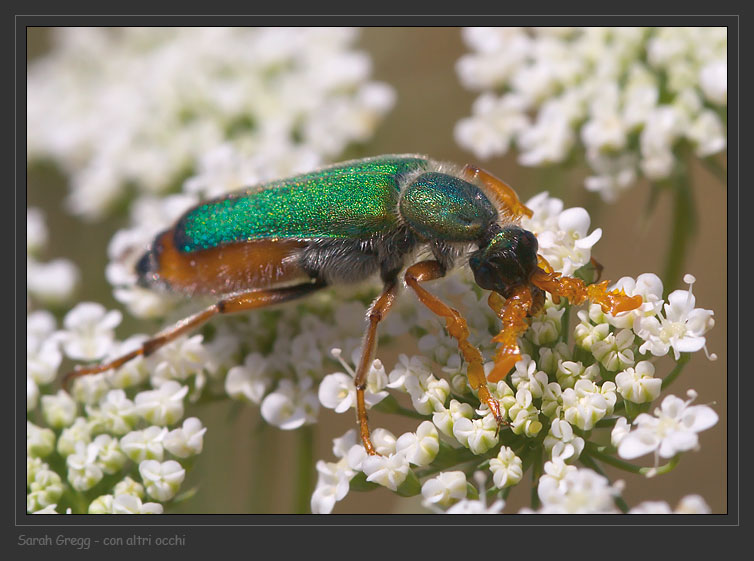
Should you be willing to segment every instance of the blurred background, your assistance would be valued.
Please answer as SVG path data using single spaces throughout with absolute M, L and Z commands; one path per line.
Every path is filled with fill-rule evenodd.
M 395 104 L 369 142 L 359 147 L 357 156 L 390 153 L 421 153 L 440 160 L 478 164 L 515 187 L 523 201 L 544 190 L 564 200 L 566 207 L 584 206 L 592 215 L 592 228 L 601 227 L 604 233 L 592 254 L 604 267 L 603 277 L 612 280 L 645 272 L 660 273 L 669 237 L 671 198 L 662 196 L 650 218 L 643 219 L 650 189 L 644 180 L 610 206 L 582 187 L 587 169 L 574 169 L 565 175 L 518 165 L 515 153 L 481 162 L 457 146 L 453 136 L 454 124 L 467 115 L 477 94 L 462 88 L 453 65 L 466 51 L 459 28 L 363 28 L 356 45 L 371 57 L 373 64 L 372 79 L 389 83 L 397 93 Z M 623 495 L 630 506 L 645 500 L 666 500 L 673 508 L 684 495 L 698 492 L 716 513 L 727 513 L 727 238 L 727 190 L 697 161 L 690 171 L 698 213 L 698 230 L 692 241 L 684 271 L 695 275 L 696 306 L 714 310 L 716 326 L 707 335 L 707 348 L 720 357 L 713 363 L 697 352 L 671 390 L 682 398 L 690 387 L 699 393 L 696 403 L 709 405 L 721 416 L 718 425 L 700 434 L 701 451 L 686 453 L 677 468 L 668 475 L 650 479 L 607 468 L 611 480 L 623 479 L 626 483 Z M 201 483 L 195 497 L 166 511 L 205 513 L 291 512 L 293 473 L 285 473 L 285 466 L 293 466 L 299 440 L 296 433 L 283 431 L 263 423 L 257 406 L 247 405 L 230 421 L 230 400 L 201 406 L 201 411 L 186 411 L 199 416 L 208 428 L 203 449 L 183 488 Z M 104 275 L 107 245 L 114 231 L 125 226 L 124 217 L 87 224 L 64 211 L 66 179 L 53 165 L 35 165 L 28 170 L 27 205 L 43 209 L 50 237 L 45 255 L 49 258 L 61 256 L 73 260 L 82 272 L 76 300 L 97 301 L 109 309 L 122 307 L 114 299 Z M 334 513 L 395 513 L 421 511 L 420 498 L 403 499 L 382 488 L 368 493 L 352 492 L 335 506 Z M 332 461 L 332 438 L 342 434 L 355 423 L 351 413 L 340 415 L 323 408 L 314 435 L 314 457 Z M 29 60 L 44 54 L 49 47 L 49 28 L 28 28 L 27 40 Z M 514 512 L 528 504 L 528 485 L 520 485 L 511 492 L 505 512 Z M 125 316 L 117 333 L 149 332 L 157 325 Z M 386 414 L 372 413 L 372 423 L 397 431 L 400 425 Z M 385 364 L 391 364 L 401 349 L 394 345 L 378 351 Z

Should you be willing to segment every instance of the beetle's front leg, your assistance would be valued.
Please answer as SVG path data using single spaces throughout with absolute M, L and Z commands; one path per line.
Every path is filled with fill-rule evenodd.
M 534 305 L 531 289 L 528 285 L 521 285 L 512 289 L 509 297 L 505 300 L 499 293 L 491 292 L 487 302 L 501 320 L 502 326 L 499 334 L 492 340 L 500 344 L 494 360 L 494 366 L 488 377 L 489 382 L 497 382 L 505 377 L 521 357 L 520 351 L 517 340 L 519 336 L 529 328 L 526 318 Z
M 459 349 L 468 365 L 467 370 L 467 375 L 471 388 L 476 391 L 481 402 L 485 403 L 493 414 L 499 425 L 505 423 L 499 402 L 492 397 L 487 386 L 487 381 L 483 366 L 483 357 L 480 351 L 468 341 L 469 332 L 466 321 L 457 310 L 451 308 L 421 286 L 420 283 L 437 279 L 445 276 L 445 270 L 439 262 L 432 260 L 418 263 L 408 268 L 405 274 L 405 280 L 408 286 L 413 289 L 422 303 L 437 315 L 445 318 L 447 331 L 457 341 Z
M 365 400 L 365 392 L 368 373 L 374 359 L 377 341 L 376 333 L 378 324 L 386 316 L 397 296 L 398 282 L 394 279 L 385 283 L 382 294 L 375 299 L 367 313 L 369 324 L 364 339 L 361 358 L 356 371 L 354 382 L 356 387 L 357 409 L 357 417 L 360 429 L 360 433 L 363 444 L 368 454 L 373 455 L 377 454 L 371 442 Z

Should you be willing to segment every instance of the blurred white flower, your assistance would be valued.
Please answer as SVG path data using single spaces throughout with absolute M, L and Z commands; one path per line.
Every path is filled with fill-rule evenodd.
M 246 356 L 243 365 L 235 366 L 230 369 L 225 379 L 225 390 L 228 395 L 235 399 L 246 399 L 253 403 L 260 404 L 267 390 L 272 382 L 271 378 L 267 370 L 267 360 L 259 353 L 252 353 Z
M 293 430 L 307 424 L 315 422 L 319 407 L 319 402 L 316 394 L 311 388 L 312 383 L 310 377 L 296 384 L 287 379 L 281 380 L 277 388 L 268 394 L 261 403 L 261 413 L 265 421 L 284 430 Z
M 388 85 L 368 81 L 372 66 L 367 55 L 352 48 L 359 31 L 351 28 L 247 28 L 189 27 L 185 28 L 57 28 L 53 34 L 51 51 L 30 64 L 27 80 L 27 147 L 30 159 L 46 156 L 56 161 L 71 177 L 68 205 L 73 212 L 89 218 L 102 218 L 133 185 L 141 193 L 161 193 L 171 188 L 189 172 L 188 191 L 209 196 L 225 190 L 310 169 L 341 153 L 349 143 L 365 141 L 394 103 L 395 94 Z M 209 155 L 225 142 L 224 154 Z
M 502 28 L 464 28 L 461 35 L 471 51 L 458 61 L 456 68 L 460 81 L 466 88 L 482 92 L 472 106 L 472 116 L 461 119 L 454 130 L 457 143 L 482 159 L 504 154 L 515 144 L 522 165 L 537 166 L 565 162 L 576 147 L 580 148 L 592 172 L 585 180 L 586 189 L 600 193 L 605 201 L 613 202 L 639 178 L 640 172 L 652 180 L 666 179 L 674 170 L 677 157 L 674 150 L 683 139 L 690 140 L 701 158 L 726 150 L 727 60 L 727 29 L 723 27 L 607 28 L 594 27 L 552 28 Z M 687 103 L 691 96 L 711 102 L 712 107 Z
M 71 311 L 66 314 L 63 324 L 65 329 L 58 334 L 65 354 L 74 360 L 94 360 L 102 358 L 110 349 L 114 340 L 114 328 L 121 323 L 122 315 L 118 310 L 107 311 L 101 304 L 90 302 L 78 303 Z

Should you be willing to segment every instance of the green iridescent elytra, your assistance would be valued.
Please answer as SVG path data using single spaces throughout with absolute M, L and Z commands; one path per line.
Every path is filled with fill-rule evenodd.
M 187 252 L 216 247 L 230 243 L 269 238 L 341 238 L 358 239 L 393 230 L 397 224 L 396 209 L 400 193 L 399 182 L 404 175 L 426 168 L 428 160 L 418 157 L 382 156 L 339 164 L 318 171 L 268 183 L 200 204 L 182 217 L 176 228 L 176 246 L 180 251 Z

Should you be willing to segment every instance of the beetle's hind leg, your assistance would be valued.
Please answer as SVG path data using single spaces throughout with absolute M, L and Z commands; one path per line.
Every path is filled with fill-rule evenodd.
M 461 316 L 459 312 L 447 305 L 420 285 L 421 283 L 442 278 L 445 274 L 445 270 L 438 261 L 428 260 L 416 264 L 408 268 L 405 274 L 405 280 L 408 286 L 413 289 L 422 303 L 437 315 L 445 318 L 447 330 L 450 336 L 456 339 L 458 346 L 467 364 L 467 377 L 471 386 L 477 393 L 480 401 L 486 404 L 495 417 L 498 425 L 505 424 L 499 402 L 489 393 L 483 366 L 483 357 L 480 351 L 468 341 L 469 332 L 466 320 Z
M 368 454 L 375 455 L 376 451 L 371 442 L 365 400 L 365 392 L 368 373 L 374 359 L 377 341 L 376 333 L 378 324 L 385 317 L 392 306 L 397 296 L 398 288 L 397 280 L 393 276 L 392 280 L 386 281 L 382 293 L 374 301 L 366 314 L 369 322 L 362 347 L 362 355 L 356 371 L 354 382 L 356 387 L 357 407 L 357 417 L 360 429 L 360 433 L 363 444 Z
M 138 348 L 111 361 L 85 367 L 78 367 L 63 378 L 63 386 L 67 389 L 72 380 L 78 377 L 104 372 L 119 367 L 138 356 L 148 356 L 161 347 L 182 335 L 199 327 L 215 315 L 233 313 L 271 306 L 302 297 L 325 287 L 326 283 L 319 281 L 275 289 L 263 289 L 246 292 L 222 299 L 214 304 L 195 314 L 179 321 L 146 341 Z

